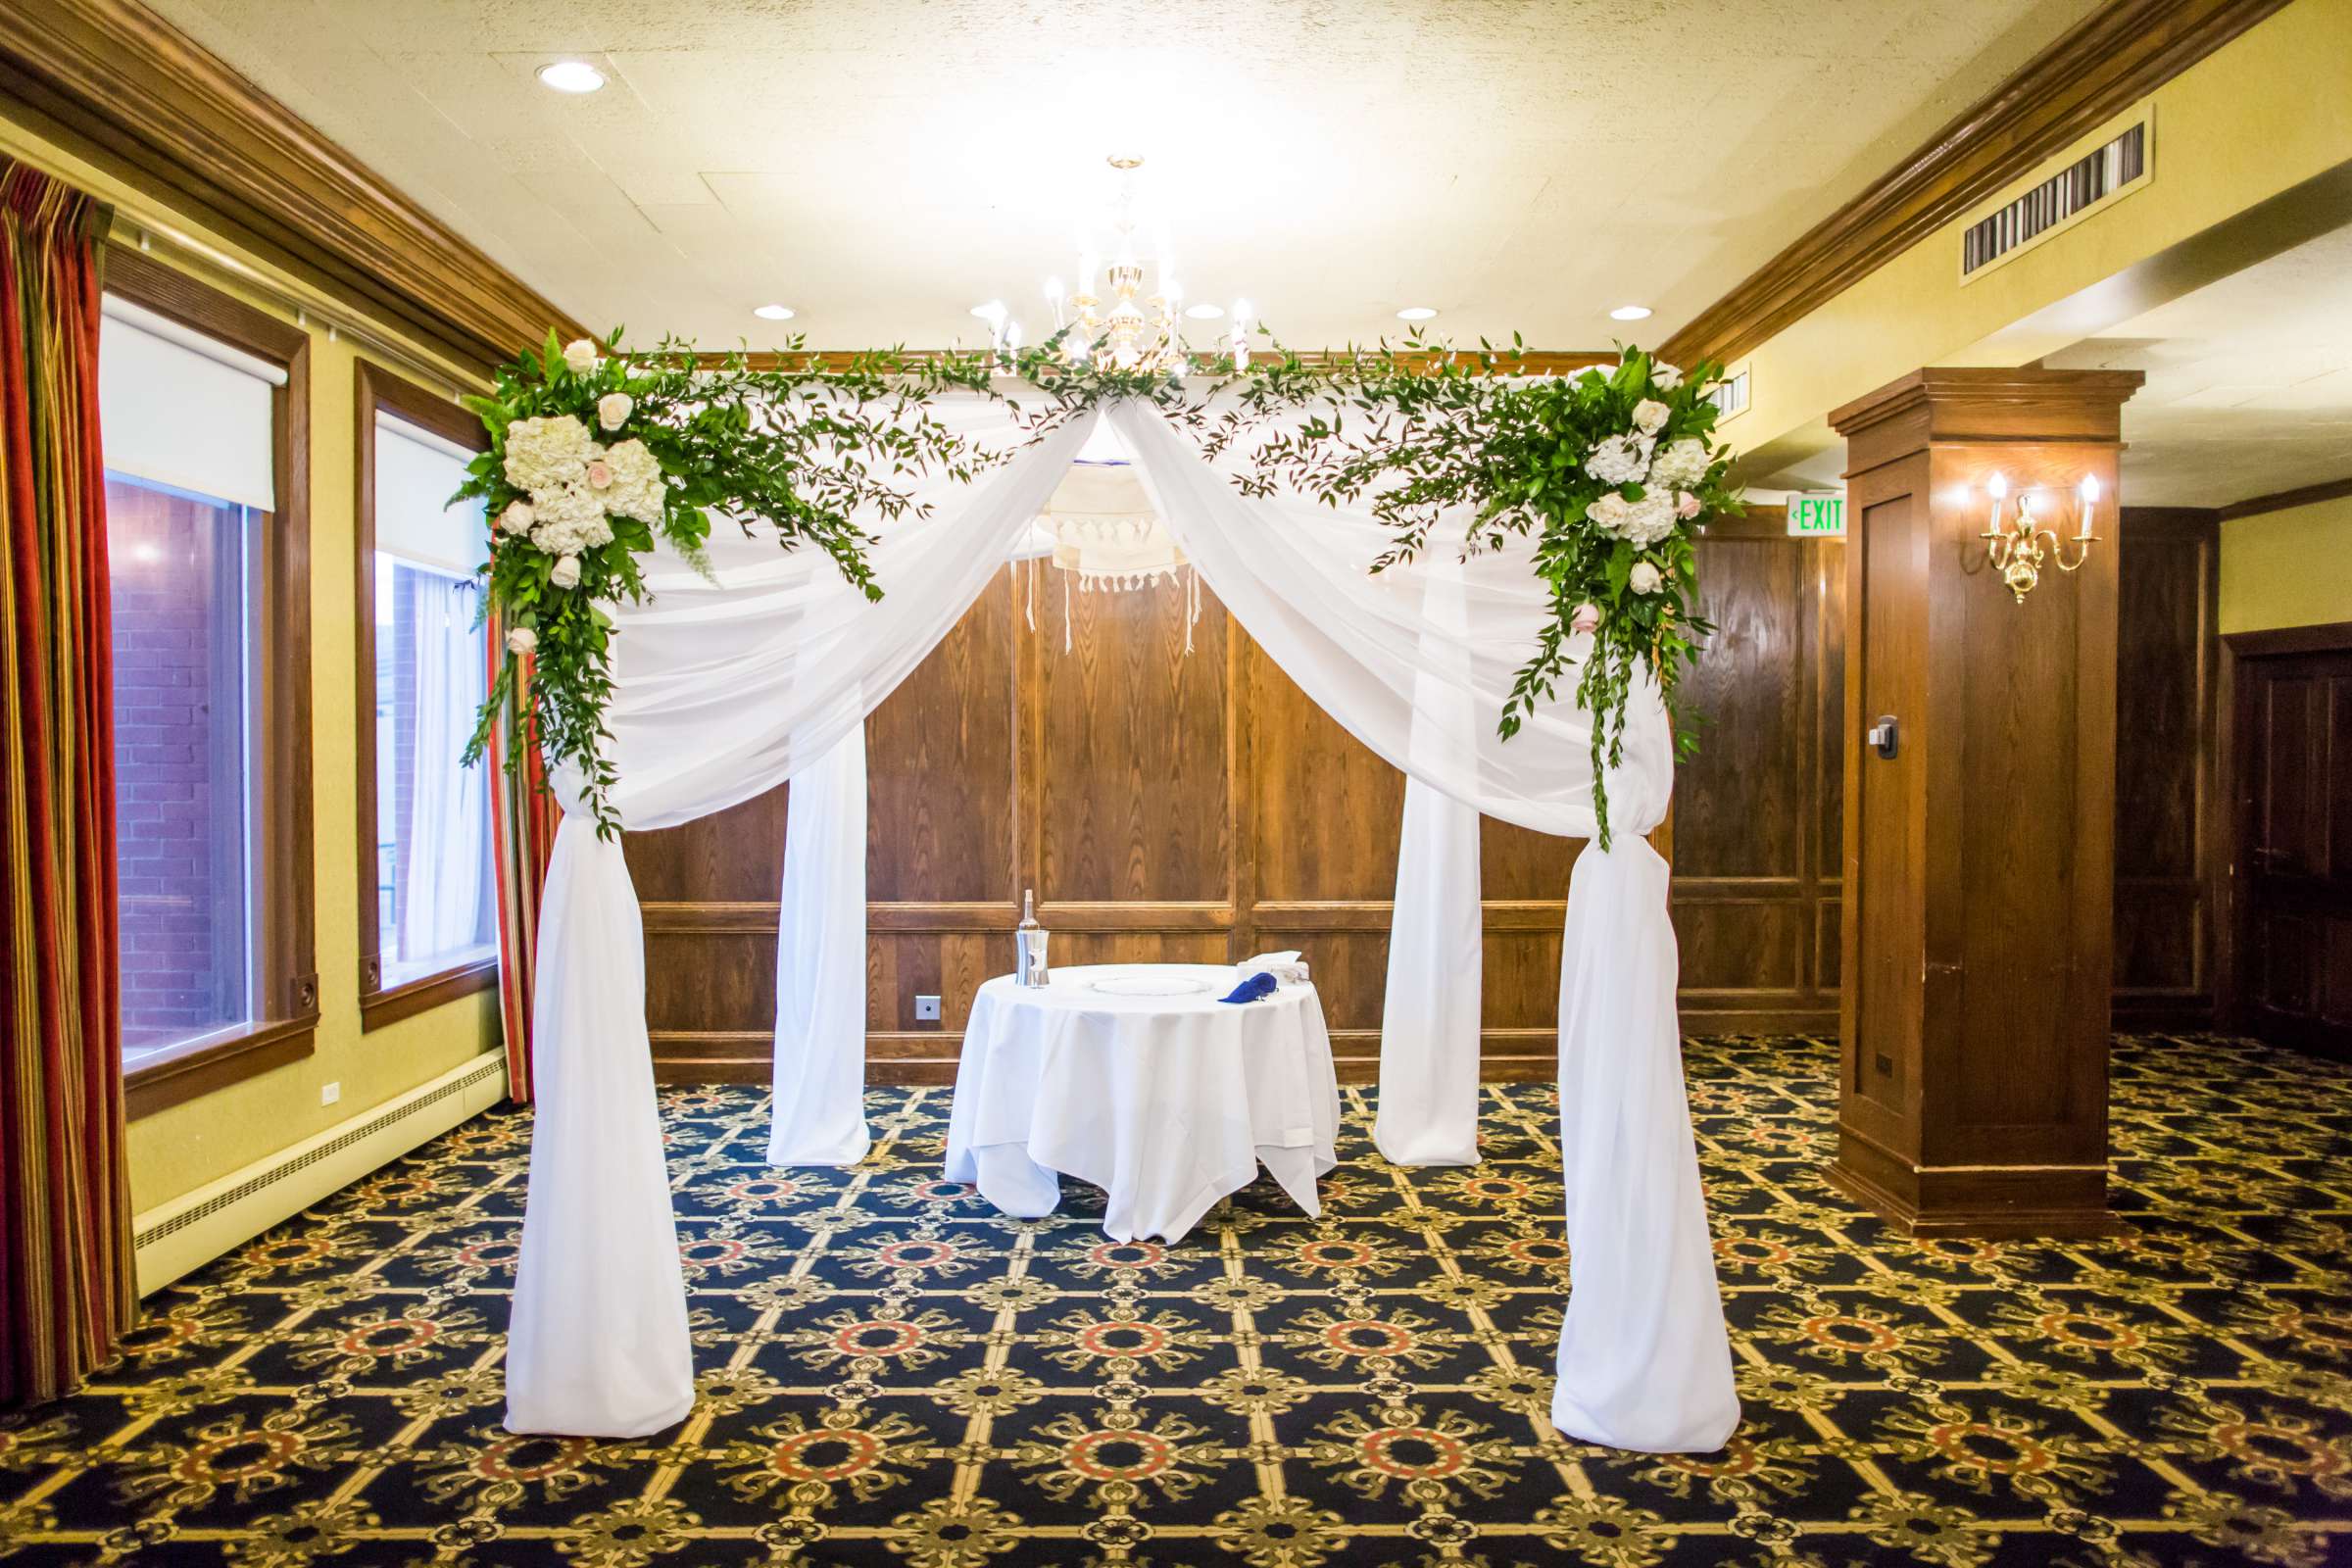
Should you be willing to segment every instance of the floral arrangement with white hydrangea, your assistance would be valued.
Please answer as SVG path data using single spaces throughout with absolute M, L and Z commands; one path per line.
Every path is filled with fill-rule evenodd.
M 816 545 L 871 599 L 882 595 L 864 560 L 870 540 L 858 518 L 890 519 L 912 506 L 905 479 L 932 467 L 967 476 L 982 464 L 959 438 L 923 411 L 923 394 L 952 385 L 986 390 L 988 369 L 977 357 L 941 356 L 914 362 L 884 352 L 830 365 L 804 354 L 799 343 L 758 367 L 742 354 L 708 356 L 674 340 L 643 353 L 623 350 L 617 330 L 604 341 L 548 342 L 496 371 L 492 393 L 465 399 L 491 438 L 456 499 L 481 499 L 493 526 L 484 609 L 501 630 L 507 651 L 466 756 L 471 763 L 504 738 L 506 765 L 518 772 L 534 739 L 548 766 L 574 768 L 601 833 L 618 830 L 609 798 L 614 774 L 600 746 L 611 686 L 612 604 L 647 596 L 640 559 L 662 541 L 699 566 L 715 511 L 744 524 L 770 523 L 782 548 Z
M 1418 555 L 1439 519 L 1471 508 L 1470 550 L 1498 547 L 1506 534 L 1536 535 L 1535 568 L 1548 586 L 1553 613 L 1520 671 L 1498 726 L 1507 738 L 1573 673 L 1577 703 L 1592 714 L 1595 807 L 1603 845 L 1610 841 L 1604 770 L 1621 760 L 1626 707 L 1639 668 L 1653 674 L 1677 722 L 1678 751 L 1688 757 L 1696 738 L 1676 699 L 1680 679 L 1711 628 L 1700 612 L 1692 539 L 1708 519 L 1741 510 L 1726 479 L 1731 454 L 1713 440 L 1718 410 L 1710 395 L 1722 368 L 1706 363 L 1686 373 L 1637 348 L 1623 348 L 1616 361 L 1564 376 L 1528 374 L 1523 349 L 1459 351 L 1416 336 L 1399 346 L 1352 353 L 1337 364 L 1307 365 L 1292 355 L 1254 365 L 1211 445 L 1249 443 L 1267 415 L 1303 409 L 1310 416 L 1252 450 L 1260 486 L 1278 477 L 1300 491 L 1334 503 L 1364 498 L 1397 537 L 1382 565 Z

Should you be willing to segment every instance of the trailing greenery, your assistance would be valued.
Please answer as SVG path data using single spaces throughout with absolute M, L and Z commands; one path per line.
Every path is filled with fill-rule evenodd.
M 481 499 L 493 523 L 485 608 L 507 636 L 507 649 L 466 755 L 469 764 L 493 746 L 494 719 L 507 706 L 528 658 L 531 722 L 508 725 L 506 766 L 515 772 L 534 738 L 550 770 L 572 768 L 602 835 L 617 831 L 604 717 L 612 694 L 610 604 L 647 598 L 641 559 L 662 539 L 698 566 L 716 514 L 745 526 L 772 524 L 781 548 L 820 548 L 870 600 L 883 594 L 865 561 L 872 539 L 859 517 L 887 522 L 910 510 L 909 476 L 929 469 L 968 479 L 988 463 L 926 412 L 926 399 L 951 387 L 986 391 L 990 370 L 979 356 L 909 357 L 892 350 L 864 354 L 842 366 L 821 365 L 795 341 L 774 367 L 757 368 L 741 352 L 713 359 L 670 338 L 650 351 L 627 351 L 617 328 L 603 343 L 548 341 L 496 371 L 493 393 L 465 399 L 491 438 L 455 499 Z
M 1575 672 L 1574 700 L 1592 715 L 1594 807 L 1602 845 L 1610 843 L 1604 771 L 1620 762 L 1629 697 L 1646 672 L 1676 714 L 1679 753 L 1695 745 L 1676 691 L 1709 627 L 1700 614 L 1691 540 L 1708 518 L 1740 510 L 1725 482 L 1729 454 L 1715 444 L 1714 364 L 1685 374 L 1638 349 L 1573 376 L 1526 375 L 1521 346 L 1461 353 L 1418 337 L 1311 364 L 1288 352 L 1239 368 L 1227 357 L 1189 356 L 1181 373 L 1072 361 L 1058 337 L 1013 356 L 869 354 L 824 366 L 794 346 L 769 368 L 737 354 L 713 360 L 672 339 L 646 353 L 623 350 L 617 330 L 602 343 L 547 344 L 499 370 L 491 396 L 466 399 L 492 439 L 459 496 L 484 500 L 493 522 L 486 602 L 509 645 L 466 756 L 470 763 L 493 745 L 494 716 L 527 688 L 534 723 L 509 725 L 507 766 L 516 770 L 534 736 L 551 769 L 573 769 L 602 834 L 617 831 L 604 721 L 612 691 L 610 604 L 647 596 L 640 559 L 662 541 L 698 565 L 715 514 L 774 526 L 780 546 L 823 549 L 850 583 L 878 600 L 862 518 L 882 524 L 914 509 L 907 480 L 928 471 L 967 481 L 1004 456 L 976 450 L 931 416 L 928 400 L 952 388 L 1004 398 L 1033 439 L 1081 411 L 1124 398 L 1148 400 L 1208 450 L 1246 456 L 1245 491 L 1265 496 L 1282 486 L 1332 505 L 1362 503 L 1395 536 L 1375 570 L 1420 556 L 1444 518 L 1471 517 L 1461 548 L 1475 553 L 1529 534 L 1551 611 L 1497 720 L 1507 739 Z M 1030 407 L 996 385 L 997 375 L 1044 397 Z
M 1291 353 L 1249 370 L 1208 443 L 1212 451 L 1249 442 L 1261 421 L 1289 410 L 1307 416 L 1250 448 L 1250 491 L 1268 495 L 1278 484 L 1332 505 L 1363 501 L 1396 537 L 1375 570 L 1421 555 L 1443 517 L 1469 514 L 1465 550 L 1499 548 L 1507 535 L 1535 535 L 1534 569 L 1546 585 L 1551 612 L 1497 721 L 1507 739 L 1576 667 L 1575 701 L 1592 715 L 1594 808 L 1602 846 L 1611 843 L 1604 770 L 1620 762 L 1628 701 L 1639 669 L 1652 674 L 1676 722 L 1679 757 L 1695 749 L 1695 732 L 1676 699 L 1680 677 L 1711 628 L 1700 612 L 1692 538 L 1709 518 L 1741 511 L 1725 479 L 1731 455 L 1713 441 L 1718 411 L 1707 395 L 1722 368 L 1704 363 L 1688 374 L 1631 347 L 1615 363 L 1564 376 L 1526 374 L 1523 347 L 1457 352 L 1416 336 L 1311 366 Z

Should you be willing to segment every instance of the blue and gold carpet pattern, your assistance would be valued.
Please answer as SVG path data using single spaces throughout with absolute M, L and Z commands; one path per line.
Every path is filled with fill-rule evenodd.
M 938 1176 L 949 1102 L 942 1089 L 874 1092 L 875 1153 L 850 1172 L 765 1169 L 765 1099 L 747 1089 L 669 1090 L 662 1101 L 701 1379 L 701 1402 L 682 1426 L 636 1443 L 515 1437 L 502 1431 L 500 1352 L 524 1191 L 527 1113 L 485 1115 L 154 1298 L 122 1361 L 69 1400 L 0 1420 L 0 1562 L 14 1564 L 469 1565 L 836 1564 L 924 1568 L 1653 1564 L 2139 1565 L 2352 1562 L 2352 1074 L 2226 1038 L 2124 1037 L 2115 1050 L 2114 1191 L 2125 1231 L 2090 1244 L 1910 1243 L 1834 1193 L 1817 1172 L 1835 1146 L 1832 1051 L 1805 1038 L 1693 1041 L 1689 1073 L 1746 1421 L 1723 1452 L 1675 1458 L 1609 1451 L 1560 1438 L 1544 1419 L 1563 1289 L 1553 1091 L 1528 1084 L 1487 1090 L 1482 1166 L 1408 1172 L 1373 1152 L 1368 1097 L 1350 1089 L 1342 1159 L 1310 1220 L 1261 1182 L 1177 1246 L 1106 1243 L 1097 1194 L 1074 1183 L 1050 1220 L 1015 1223 Z

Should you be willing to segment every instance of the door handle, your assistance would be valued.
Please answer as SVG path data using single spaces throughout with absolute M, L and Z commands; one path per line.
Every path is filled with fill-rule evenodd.
M 1865 733 L 1866 742 L 1881 760 L 1892 760 L 1897 756 L 1899 740 L 1897 719 L 1892 715 L 1883 715 Z

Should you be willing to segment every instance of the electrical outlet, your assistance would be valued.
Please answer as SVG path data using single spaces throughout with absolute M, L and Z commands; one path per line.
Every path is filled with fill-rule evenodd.
M 320 1086 L 320 1102 L 322 1105 L 335 1103 L 340 1098 L 340 1081 L 332 1081 Z
M 941 997 L 936 995 L 917 995 L 914 999 L 914 1015 L 917 1021 L 938 1021 L 942 1018 Z

